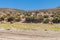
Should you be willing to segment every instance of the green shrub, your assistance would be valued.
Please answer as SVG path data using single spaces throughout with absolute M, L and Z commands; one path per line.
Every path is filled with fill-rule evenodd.
M 55 18 L 51 21 L 54 23 L 60 23 L 60 18 Z
M 44 18 L 48 18 L 49 16 L 48 15 L 44 15 Z
M 44 23 L 49 23 L 50 20 L 48 18 L 44 20 Z

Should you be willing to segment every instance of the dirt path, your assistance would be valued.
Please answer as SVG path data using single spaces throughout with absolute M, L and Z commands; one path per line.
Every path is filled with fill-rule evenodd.
M 55 38 L 57 37 L 46 37 L 36 36 L 32 36 L 26 35 L 28 36 L 24 35 L 21 35 L 8 33 L 0 33 L 0 40 L 60 40 L 60 38 L 59 37 Z
M 60 31 L 33 31 L 23 30 L 17 31 L 5 30 L 1 30 L 0 28 L 0 40 L 60 40 Z

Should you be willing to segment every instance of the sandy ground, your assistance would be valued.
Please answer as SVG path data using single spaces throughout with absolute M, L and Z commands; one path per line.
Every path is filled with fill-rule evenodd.
M 60 31 L 44 31 L 32 30 L 34 31 L 31 30 L 27 31 L 29 30 L 25 30 L 15 29 L 7 30 L 3 28 L 0 28 L 0 40 L 60 40 Z

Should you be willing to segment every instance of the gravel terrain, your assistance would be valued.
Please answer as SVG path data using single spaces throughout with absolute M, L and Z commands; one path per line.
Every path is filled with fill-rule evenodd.
M 24 30 L 14 29 L 8 30 L 1 28 L 0 31 L 0 40 L 60 40 L 60 31 L 41 31 L 41 30 L 39 31 L 37 30 L 38 31 L 34 30 L 36 31 L 32 30 L 28 31 L 29 30 Z

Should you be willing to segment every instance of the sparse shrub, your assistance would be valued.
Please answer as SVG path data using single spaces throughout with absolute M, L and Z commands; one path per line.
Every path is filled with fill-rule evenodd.
M 21 21 L 20 16 L 19 18 L 15 18 L 16 23 L 17 22 Z
M 60 23 L 60 18 L 55 18 L 51 21 L 54 23 Z
M 49 16 L 48 15 L 44 15 L 44 18 L 48 18 Z
M 9 17 L 8 19 L 7 17 L 7 22 L 15 21 L 14 20 L 14 18 L 13 17 Z
M 33 17 L 29 16 L 28 17 L 27 16 L 25 21 L 29 23 L 30 23 L 35 19 Z
M 41 15 L 37 17 L 37 21 L 41 23 L 42 21 L 43 23 L 44 17 Z
M 54 17 L 54 15 L 49 16 L 52 17 Z
M 2 17 L 1 16 L 0 21 L 4 21 L 4 18 Z
M 44 20 L 44 23 L 49 23 L 50 20 L 48 18 Z

